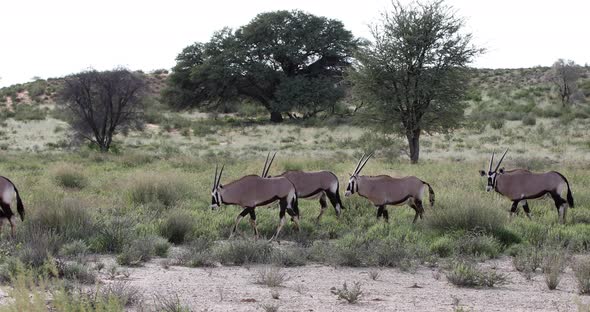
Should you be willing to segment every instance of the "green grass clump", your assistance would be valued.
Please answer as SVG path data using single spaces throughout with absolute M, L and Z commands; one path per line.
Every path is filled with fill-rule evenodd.
M 181 200 L 187 197 L 189 191 L 189 187 L 183 180 L 171 175 L 141 174 L 136 176 L 129 182 L 130 186 L 128 192 L 130 200 L 133 204 L 144 205 L 159 208 L 170 208 L 176 205 Z
M 168 216 L 160 226 L 160 232 L 162 236 L 166 238 L 170 242 L 174 244 L 181 244 L 190 236 L 193 231 L 195 227 L 195 223 L 194 218 L 192 214 L 186 211 L 178 210 L 169 212 L 171 213 Z
M 133 241 L 117 256 L 117 262 L 121 265 L 126 265 L 130 266 L 135 265 L 139 265 L 150 260 L 155 256 L 167 256 L 169 244 L 165 239 L 157 236 L 149 236 L 140 238 Z
M 239 265 L 250 263 L 269 263 L 271 259 L 272 251 L 273 250 L 272 245 L 267 242 L 246 240 L 234 240 L 221 245 L 216 248 L 214 252 L 216 257 L 222 264 Z
M 449 201 L 441 204 L 438 208 L 433 210 L 431 215 L 425 220 L 426 226 L 431 229 L 440 232 L 446 232 L 459 231 L 472 232 L 477 231 L 493 235 L 503 231 L 507 222 L 507 216 L 506 212 L 499 209 L 480 197 L 468 196 L 461 198 L 454 198 Z
M 449 272 L 446 273 L 447 280 L 453 284 L 460 287 L 492 287 L 504 284 L 508 281 L 505 275 L 497 273 L 493 271 L 484 271 L 480 270 L 473 265 L 465 262 L 455 262 L 452 266 Z
M 585 295 L 590 294 L 590 259 L 584 259 L 578 261 L 573 267 L 574 275 L 576 279 L 578 285 L 578 289 L 579 293 Z
M 88 180 L 84 174 L 82 168 L 78 166 L 74 166 L 69 164 L 63 164 L 56 166 L 53 170 L 53 175 L 55 183 L 60 186 L 65 188 L 74 189 L 81 189 L 85 188 L 88 184 Z

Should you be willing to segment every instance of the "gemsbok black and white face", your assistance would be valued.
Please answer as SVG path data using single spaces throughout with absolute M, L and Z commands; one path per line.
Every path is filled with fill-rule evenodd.
M 347 197 L 353 194 L 358 190 L 358 186 L 357 181 L 358 175 L 352 175 L 349 179 L 349 181 L 345 192 L 345 196 Z
M 218 177 L 218 169 L 216 165 L 216 170 L 214 180 L 211 196 L 212 196 L 212 199 L 210 208 L 213 210 L 220 208 L 222 202 L 221 199 L 220 188 L 221 190 L 222 186 L 220 183 L 221 174 L 222 174 L 224 166 L 223 165 L 220 172 Z
M 503 173 L 504 172 L 503 168 L 499 168 L 508 150 L 507 148 L 500 160 L 496 166 L 494 170 L 493 168 L 493 164 L 495 153 L 496 152 L 493 152 L 490 160 L 488 172 L 484 171 L 485 170 L 480 170 L 480 175 L 483 177 L 487 177 L 487 181 L 486 190 L 488 192 L 492 191 L 495 188 L 498 175 Z
M 345 193 L 345 197 L 347 197 L 351 195 L 356 193 L 358 190 L 358 177 L 361 170 L 363 169 L 367 162 L 372 156 L 372 153 L 365 158 L 365 155 L 363 155 L 357 164 L 354 170 L 349 179 Z

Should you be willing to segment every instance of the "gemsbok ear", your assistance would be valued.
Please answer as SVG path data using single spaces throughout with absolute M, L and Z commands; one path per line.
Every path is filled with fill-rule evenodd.
M 505 168 L 503 167 L 499 169 L 499 173 L 501 174 L 504 174 L 505 170 Z
M 484 170 L 480 170 L 479 172 L 482 177 L 486 175 L 486 172 Z

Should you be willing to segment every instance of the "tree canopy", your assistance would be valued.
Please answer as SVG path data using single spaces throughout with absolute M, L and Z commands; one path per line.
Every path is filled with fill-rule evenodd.
M 416 1 L 406 6 L 394 1 L 392 10 L 383 14 L 380 22 L 371 27 L 373 37 L 373 41 L 362 47 L 356 55 L 358 62 L 350 75 L 355 95 L 366 102 L 362 115 L 370 122 L 366 124 L 386 133 L 397 133 L 405 136 L 408 141 L 410 158 L 413 164 L 419 161 L 419 139 L 422 132 L 445 132 L 457 127 L 464 115 L 465 104 L 461 101 L 467 86 L 466 65 L 470 63 L 474 57 L 484 51 L 471 45 L 472 35 L 462 33 L 463 20 L 455 16 L 454 12 L 441 1 L 425 4 Z
M 167 87 L 163 92 L 163 99 L 175 108 L 211 108 L 247 99 L 263 106 L 271 115 L 271 121 L 282 121 L 283 113 L 292 117 L 307 117 L 332 108 L 344 95 L 343 87 L 341 83 L 344 71 L 351 63 L 351 57 L 358 43 L 350 31 L 346 30 L 340 21 L 316 16 L 299 11 L 277 11 L 259 14 L 250 23 L 235 30 L 225 28 L 215 33 L 208 43 L 196 43 L 185 48 L 177 57 L 177 63 L 170 76 Z

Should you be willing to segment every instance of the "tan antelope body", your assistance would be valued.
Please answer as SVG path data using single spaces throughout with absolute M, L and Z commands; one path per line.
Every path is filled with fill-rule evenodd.
M 356 193 L 372 202 L 378 209 L 377 214 L 377 218 L 382 216 L 388 222 L 388 213 L 386 209 L 386 205 L 402 205 L 407 204 L 414 209 L 416 213 L 412 223 L 415 223 L 418 217 L 422 218 L 424 211 L 423 203 L 425 189 L 428 188 L 431 206 L 434 207 L 435 195 L 430 185 L 416 177 L 412 176 L 401 178 L 395 178 L 387 175 L 371 176 L 359 176 L 360 172 L 368 160 L 372 156 L 370 155 L 365 159 L 363 155 L 350 179 L 346 191 L 345 196 L 349 196 Z
M 558 214 L 558 219 L 560 223 L 565 223 L 567 207 L 574 207 L 574 201 L 568 181 L 561 173 L 554 171 L 543 173 L 534 173 L 525 169 L 518 169 L 506 170 L 499 168 L 508 150 L 507 149 L 494 170 L 492 170 L 494 153 L 492 156 L 488 173 L 482 170 L 480 174 L 488 177 L 487 191 L 493 190 L 512 201 L 511 214 L 516 213 L 519 203 L 523 203 L 523 209 L 530 220 L 530 208 L 527 200 L 540 198 L 546 195 L 550 195 L 554 201 Z M 565 200 L 562 196 L 563 192 L 567 190 L 567 195 Z
M 340 216 L 343 207 L 339 193 L 339 181 L 335 174 L 329 171 L 319 171 L 309 172 L 298 170 L 291 170 L 282 173 L 279 175 L 273 177 L 284 177 L 293 183 L 297 192 L 298 199 L 314 199 L 319 198 L 321 210 L 316 220 L 319 221 L 327 208 L 326 196 L 329 199 L 336 212 L 337 216 Z M 269 177 L 268 172 L 277 153 L 275 153 L 269 163 L 270 152 L 266 160 L 262 175 L 264 177 Z
M 259 206 L 263 206 L 278 200 L 280 208 L 279 214 L 280 222 L 275 235 L 271 239 L 277 238 L 285 222 L 285 211 L 290 215 L 298 228 L 299 214 L 296 191 L 294 185 L 285 177 L 265 178 L 255 175 L 248 175 L 222 186 L 220 181 L 223 170 L 223 166 L 218 177 L 216 170 L 212 193 L 212 208 L 216 208 L 220 207 L 221 203 L 229 205 L 238 205 L 244 209 L 236 218 L 236 222 L 231 231 L 230 238 L 233 236 L 241 219 L 249 214 L 251 225 L 257 238 L 259 235 L 256 225 L 256 219 L 255 208 Z
M 3 219 L 7 219 L 11 226 L 11 232 L 13 237 L 15 234 L 15 225 L 12 219 L 14 214 L 10 206 L 15 195 L 17 200 L 17 211 L 22 221 L 24 221 L 24 216 L 25 214 L 24 207 L 17 188 L 8 178 L 0 176 L 0 230 L 3 222 Z

